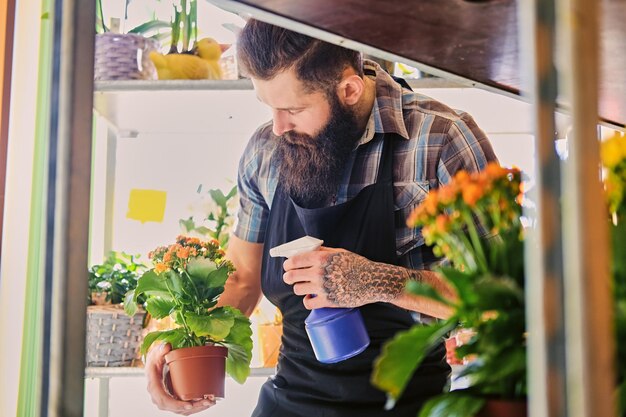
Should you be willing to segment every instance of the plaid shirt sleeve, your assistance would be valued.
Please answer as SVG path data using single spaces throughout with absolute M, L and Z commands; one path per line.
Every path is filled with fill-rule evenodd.
M 261 191 L 259 181 L 263 181 L 260 174 L 264 162 L 263 158 L 262 143 L 262 138 L 265 125 L 254 134 L 247 146 L 239 162 L 238 177 L 239 209 L 237 215 L 237 221 L 234 230 L 234 235 L 243 240 L 255 243 L 260 243 L 264 241 L 265 232 L 269 215 L 269 208 L 265 197 Z
M 437 169 L 438 183 L 442 185 L 448 184 L 456 173 L 462 169 L 471 173 L 483 170 L 489 162 L 497 162 L 497 158 L 493 149 L 486 135 L 478 126 L 472 117 L 468 114 L 463 112 L 459 112 L 459 118 L 451 123 L 448 132 L 447 139 L 443 145 Z
M 436 164 L 436 178 L 428 178 L 432 189 L 448 184 L 458 171 L 463 170 L 470 172 L 477 172 L 482 170 L 491 162 L 497 162 L 497 157 L 486 135 L 478 126 L 472 117 L 467 113 L 459 112 L 459 117 L 450 121 L 441 139 L 428 140 L 429 145 L 424 149 L 429 154 L 428 159 Z M 421 236 L 421 229 L 406 228 L 406 231 L 415 233 L 415 243 L 410 251 L 400 258 L 400 262 L 404 266 L 416 269 L 429 269 L 446 264 L 446 260 L 435 257 L 430 249 L 423 245 L 423 240 Z M 486 235 L 485 230 L 480 230 L 481 234 Z

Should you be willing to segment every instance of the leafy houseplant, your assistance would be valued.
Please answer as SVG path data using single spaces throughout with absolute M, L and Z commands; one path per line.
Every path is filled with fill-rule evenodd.
M 472 355 L 476 358 L 460 373 L 469 380 L 469 388 L 441 394 L 427 402 L 421 412 L 420 417 L 448 416 L 469 417 L 485 411 L 486 405 L 501 400 L 524 400 L 526 393 L 526 351 L 523 246 L 520 197 L 521 175 L 519 171 L 501 168 L 496 164 L 490 164 L 484 171 L 471 175 L 464 172 L 457 173 L 450 184 L 431 192 L 407 221 L 413 227 L 421 227 L 426 243 L 432 245 L 435 253 L 448 259 L 452 266 L 440 267 L 439 271 L 456 293 L 456 300 L 445 299 L 430 286 L 412 281 L 407 290 L 413 294 L 433 299 L 450 307 L 452 312 L 448 319 L 428 326 L 417 325 L 387 343 L 375 364 L 372 379 L 374 385 L 387 392 L 390 406 L 399 398 L 411 376 L 430 348 L 434 347 L 447 333 L 461 325 L 476 332 L 470 341 L 456 350 L 460 357 Z
M 170 316 L 178 326 L 173 329 L 148 333 L 141 347 L 141 352 L 145 354 L 152 344 L 158 341 L 170 343 L 173 349 L 166 357 L 170 370 L 174 394 L 184 400 L 198 399 L 212 395 L 216 397 L 224 397 L 224 370 L 242 384 L 249 374 L 252 346 L 250 322 L 239 310 L 226 306 L 216 306 L 228 277 L 234 270 L 232 263 L 224 258 L 224 253 L 216 240 L 206 242 L 196 238 L 179 236 L 174 244 L 156 249 L 149 255 L 155 266 L 140 277 L 136 289 L 128 292 L 124 303 L 127 314 L 133 315 L 138 297 L 146 295 L 146 310 L 157 319 Z M 208 364 L 202 359 L 178 361 L 179 356 L 188 354 L 192 356 L 199 353 L 213 363 Z M 219 371 L 215 381 L 209 381 L 208 373 Z M 191 370 L 180 370 L 180 366 L 186 363 L 191 365 Z M 205 382 L 210 383 L 205 388 L 200 385 Z M 191 387 L 183 386 L 187 381 Z M 198 370 L 199 375 L 191 375 Z
M 217 240 L 222 248 L 227 248 L 229 236 L 231 230 L 234 223 L 234 216 L 232 212 L 237 203 L 237 188 L 235 185 L 226 195 L 219 189 L 209 189 L 207 193 L 203 194 L 200 200 L 192 206 L 192 211 L 197 213 L 185 219 L 180 219 L 179 223 L 185 234 L 194 237 Z M 202 185 L 200 185 L 197 191 L 200 195 L 202 192 Z
M 119 304 L 123 302 L 125 294 L 136 287 L 138 279 L 147 268 L 144 264 L 138 261 L 139 257 L 127 254 L 123 252 L 110 251 L 105 261 L 101 264 L 92 265 L 88 271 L 89 304 Z M 137 301 L 141 304 L 144 301 L 141 298 Z
M 132 290 L 136 287 L 138 279 L 147 268 L 144 264 L 138 261 L 137 257 L 121 252 L 111 251 L 103 263 L 91 266 L 88 271 L 89 305 L 87 309 L 87 347 L 86 352 L 87 366 L 131 366 L 138 357 L 138 349 L 143 337 L 143 327 L 146 317 L 145 311 L 135 306 L 136 313 L 130 317 L 123 313 L 121 304 L 125 293 Z M 144 297 L 138 297 L 137 302 L 143 303 Z
M 611 214 L 609 228 L 611 237 L 613 290 L 614 300 L 615 333 L 617 349 L 616 357 L 618 384 L 617 392 L 619 415 L 626 416 L 626 137 L 616 133 L 613 137 L 603 142 L 601 150 L 602 162 L 606 169 L 605 185 L 609 209 Z

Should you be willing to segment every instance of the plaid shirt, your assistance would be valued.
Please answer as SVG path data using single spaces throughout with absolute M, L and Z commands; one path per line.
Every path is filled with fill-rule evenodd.
M 420 229 L 408 228 L 405 222 L 410 212 L 423 201 L 429 191 L 449 182 L 456 172 L 463 169 L 472 172 L 483 169 L 488 163 L 497 159 L 485 134 L 476 124 L 469 114 L 454 110 L 426 96 L 404 89 L 374 62 L 364 61 L 364 68 L 367 75 L 376 81 L 376 100 L 366 129 L 357 146 L 350 156 L 334 204 L 342 203 L 354 197 L 366 186 L 375 182 L 383 144 L 383 133 L 395 133 L 402 138 L 394 142 L 394 189 L 396 249 L 400 265 L 416 269 L 429 269 L 436 260 L 425 245 Z M 240 200 L 240 208 L 234 233 L 238 237 L 249 242 L 263 242 L 270 210 L 277 185 L 279 171 L 276 161 L 272 158 L 276 143 L 271 121 L 258 128 L 250 141 L 239 163 L 238 184 Z

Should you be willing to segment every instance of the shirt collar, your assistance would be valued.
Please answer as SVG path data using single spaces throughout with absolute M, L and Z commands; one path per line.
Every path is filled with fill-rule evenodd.
M 402 111 L 403 107 L 403 92 L 401 86 L 375 62 L 368 60 L 364 60 L 364 70 L 370 72 L 374 71 L 376 75 L 364 75 L 376 81 L 376 98 L 365 130 L 361 138 L 358 143 L 358 146 L 369 142 L 374 137 L 375 133 L 395 133 L 406 139 L 410 139 L 405 125 Z

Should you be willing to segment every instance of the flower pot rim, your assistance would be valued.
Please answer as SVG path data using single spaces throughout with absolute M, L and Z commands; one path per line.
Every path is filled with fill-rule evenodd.
M 183 359 L 190 357 L 222 357 L 226 358 L 228 354 L 228 348 L 220 345 L 207 345 L 203 346 L 188 347 L 175 349 L 165 355 L 165 359 L 168 364 L 173 361 Z

